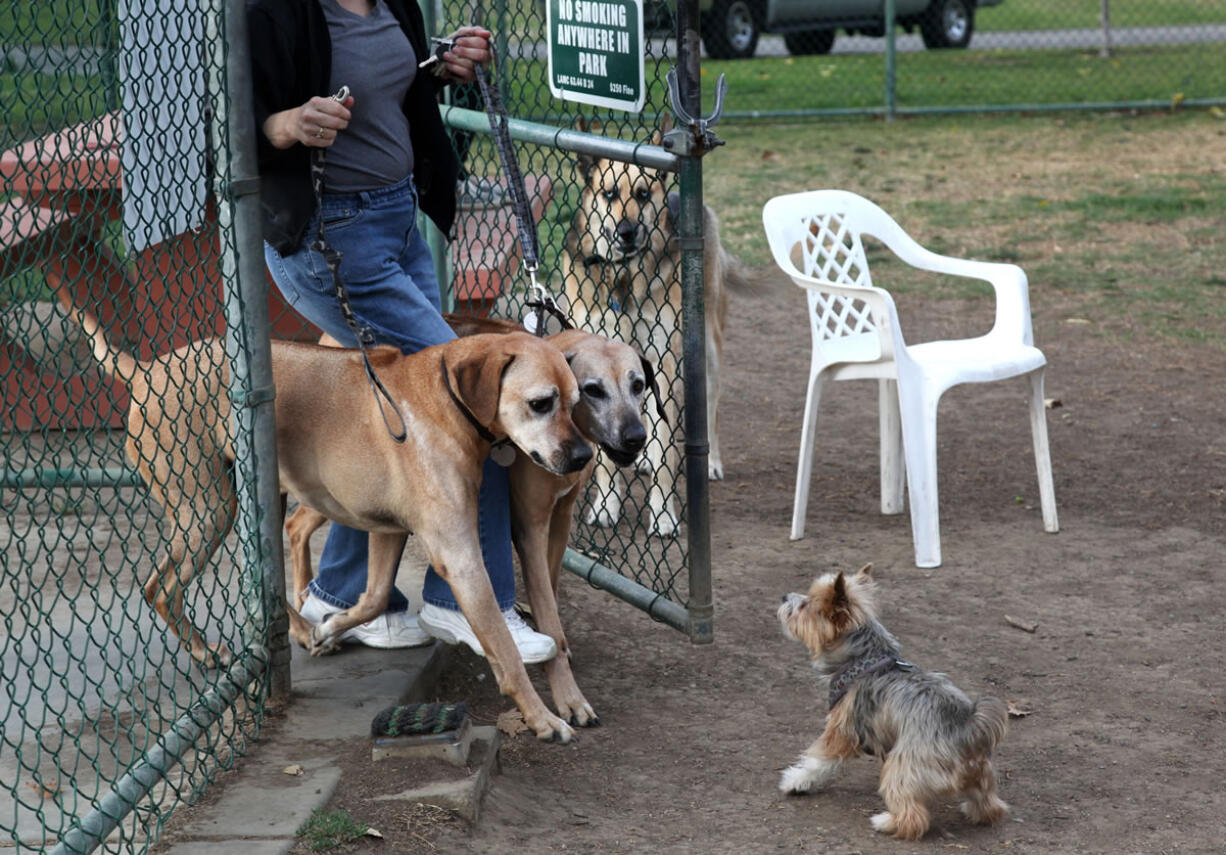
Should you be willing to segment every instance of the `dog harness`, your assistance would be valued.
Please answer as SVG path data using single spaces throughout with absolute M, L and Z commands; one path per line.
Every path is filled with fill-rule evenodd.
M 829 708 L 833 709 L 836 704 L 841 701 L 857 680 L 869 674 L 893 670 L 916 671 L 918 667 L 891 654 L 872 653 L 849 662 L 831 676 L 829 686 Z

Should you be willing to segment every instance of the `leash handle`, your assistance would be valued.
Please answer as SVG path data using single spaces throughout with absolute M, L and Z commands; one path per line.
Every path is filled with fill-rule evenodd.
M 377 376 L 370 361 L 367 348 L 375 344 L 375 337 L 372 329 L 367 325 L 360 324 L 355 315 L 340 270 L 343 254 L 327 243 L 322 208 L 325 180 L 326 148 L 317 147 L 312 150 L 310 162 L 310 173 L 317 214 L 319 218 L 316 235 L 311 245 L 311 249 L 320 253 L 329 269 L 333 280 L 335 297 L 347 325 L 355 337 L 362 355 L 366 375 L 374 393 L 387 431 L 395 442 L 402 443 L 407 439 L 407 423 L 391 395 Z M 341 104 L 350 96 L 349 86 L 342 86 L 331 98 Z M 393 429 L 387 415 L 388 404 L 395 411 L 400 422 L 399 431 Z

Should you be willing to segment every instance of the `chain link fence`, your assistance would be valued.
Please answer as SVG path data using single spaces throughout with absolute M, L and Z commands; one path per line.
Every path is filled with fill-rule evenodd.
M 703 65 L 706 73 L 727 73 L 731 85 L 727 116 L 789 116 L 853 113 L 900 113 L 980 110 L 1097 109 L 1226 103 L 1226 63 L 1222 62 L 1226 31 L 1226 4 L 1213 0 L 841 0 L 819 3 L 796 0 L 703 0 L 703 45 L 711 61 Z
M 649 38 L 644 59 L 647 96 L 643 111 L 635 113 L 596 108 L 553 98 L 547 81 L 545 0 L 518 0 L 478 10 L 464 0 L 444 0 L 436 10 L 439 33 L 475 20 L 494 32 L 496 63 L 494 79 L 509 114 L 527 125 L 515 147 L 542 245 L 539 281 L 580 327 L 631 343 L 656 366 L 668 422 L 654 417 L 640 468 L 620 469 L 602 458 L 596 478 L 578 507 L 566 566 L 690 633 L 685 607 L 689 600 L 689 540 L 683 526 L 689 514 L 683 456 L 683 334 L 677 210 L 669 211 L 668 196 L 681 193 L 676 173 L 644 166 L 641 157 L 647 146 L 661 146 L 662 117 L 670 112 L 666 76 L 675 63 L 672 41 Z M 454 239 L 444 252 L 451 268 L 439 279 L 453 282 L 455 311 L 519 319 L 526 314 L 529 279 L 519 267 L 513 210 L 493 137 L 464 129 L 487 124 L 487 118 L 464 113 L 484 110 L 476 85 L 452 88 L 444 117 L 456 124 L 452 135 L 463 165 L 459 194 L 460 212 Z M 559 129 L 590 134 L 584 155 L 559 144 Z M 673 11 L 656 6 L 648 28 L 673 30 Z M 593 565 L 625 578 L 596 580 Z
M 235 506 L 220 498 L 197 516 L 168 520 L 157 498 L 211 472 L 175 472 L 152 497 L 136 473 L 153 467 L 148 451 L 125 454 L 124 418 L 133 397 L 142 418 L 196 390 L 173 383 L 142 389 L 150 375 L 140 366 L 126 380 L 116 363 L 103 370 L 84 331 L 81 309 L 91 314 L 113 346 L 144 360 L 175 350 L 200 372 L 231 371 L 230 396 L 241 395 L 249 381 L 250 329 L 232 319 L 261 316 L 237 289 L 233 222 L 236 215 L 226 89 L 230 51 L 222 3 L 157 0 L 54 0 L 0 4 L 0 103 L 5 104 L 0 136 L 0 437 L 4 447 L 0 518 L 0 656 L 4 677 L 0 701 L 0 848 L 50 852 L 145 851 L 174 806 L 194 801 L 218 771 L 229 767 L 259 731 L 270 683 L 265 568 L 275 563 L 255 535 L 261 522 L 251 490 L 254 477 L 252 410 L 236 406 L 233 477 L 240 497 Z M 184 621 L 164 620 L 151 607 L 167 597 L 173 611 L 173 581 L 154 572 L 169 556 L 182 560 L 177 573 L 195 578 L 185 588 Z M 236 526 L 214 552 L 194 539 L 207 517 Z M 174 631 L 197 626 L 211 648 L 194 659 Z M 228 420 L 212 424 L 174 424 L 185 444 L 199 439 L 199 431 L 226 432 Z M 220 335 L 216 349 L 200 343 Z
M 0 378 L 4 456 L 0 526 L 0 657 L 6 677 L 0 699 L 0 842 L 28 852 L 145 852 L 176 805 L 192 802 L 257 736 L 268 699 L 287 678 L 279 534 L 270 546 L 267 458 L 258 407 L 269 399 L 258 377 L 263 323 L 277 336 L 308 339 L 317 334 L 263 287 L 262 259 L 241 241 L 254 183 L 243 171 L 231 114 L 251 114 L 228 81 L 247 63 L 224 12 L 244 5 L 223 0 L 55 0 L 0 3 L 0 98 L 6 107 L 0 133 Z M 428 29 L 441 34 L 482 17 L 497 37 L 497 84 L 516 123 L 517 149 L 542 241 L 541 282 L 559 299 L 569 281 L 608 292 L 581 307 L 594 330 L 629 339 L 657 366 L 670 420 L 654 424 L 645 471 L 610 469 L 581 508 L 567 567 L 702 641 L 711 637 L 705 477 L 686 477 L 683 446 L 702 452 L 700 440 L 683 436 L 682 386 L 702 346 L 701 305 L 681 307 L 682 260 L 676 237 L 686 218 L 669 209 L 669 195 L 702 185 L 676 179 L 679 159 L 658 146 L 672 54 L 665 40 L 648 42 L 646 107 L 640 114 L 592 109 L 551 98 L 545 79 L 544 6 L 534 0 L 481 8 L 446 2 L 428 10 Z M 458 87 L 444 107 L 466 170 L 458 187 L 462 212 L 451 244 L 436 235 L 436 252 L 456 311 L 521 317 L 526 295 L 502 173 L 474 88 Z M 124 425 L 199 392 L 187 383 L 150 384 L 147 368 L 103 370 L 84 310 L 114 347 L 145 361 L 175 351 L 190 373 L 215 374 L 228 365 L 232 422 L 174 424 L 161 451 L 199 441 L 203 431 L 224 431 L 235 446 L 237 501 L 203 504 L 194 515 L 167 518 L 166 494 L 227 473 L 176 470 L 146 489 L 156 453 L 127 442 Z M 622 249 L 641 264 L 632 282 L 575 251 L 587 237 L 616 235 L 632 208 L 634 224 Z M 184 569 L 184 621 L 157 615 L 167 555 Z M 194 535 L 211 523 L 236 523 L 215 551 Z M 194 656 L 176 634 L 192 625 L 210 647 Z M 701 621 L 691 619 L 697 566 Z

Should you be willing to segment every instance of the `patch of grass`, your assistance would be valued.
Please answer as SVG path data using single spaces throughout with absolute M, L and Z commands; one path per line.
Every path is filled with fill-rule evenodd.
M 975 23 L 978 30 L 1036 30 L 1074 28 L 1096 28 L 1100 26 L 1098 3 L 1071 3 L 1066 0 L 1007 0 L 1000 5 L 977 10 Z M 1211 0 L 1164 0 L 1160 4 L 1147 0 L 1110 0 L 1110 19 L 1113 28 L 1147 26 L 1167 26 L 1226 23 L 1226 9 Z
M 895 98 L 900 109 L 946 107 L 1078 104 L 1148 101 L 1168 104 L 1177 98 L 1220 98 L 1226 89 L 1226 69 L 1219 44 L 1118 47 L 1110 58 L 1100 58 L 1096 49 L 929 51 L 898 55 Z M 802 57 L 766 57 L 747 60 L 703 62 L 703 78 L 710 83 L 723 72 L 729 87 L 724 111 L 730 118 L 772 111 L 879 109 L 885 106 L 885 60 L 882 54 L 851 54 Z M 706 100 L 711 103 L 714 86 L 706 85 Z
M 311 815 L 297 831 L 296 836 L 303 839 L 312 851 L 326 851 L 354 841 L 362 837 L 369 826 L 357 822 L 344 811 L 327 811 L 320 808 L 313 811 Z
M 918 241 L 939 253 L 1020 264 L 1028 275 L 1034 312 L 1058 306 L 1056 318 L 1077 317 L 1092 318 L 1094 334 L 1123 339 L 1163 338 L 1226 348 L 1226 305 L 1220 298 L 1226 283 L 1226 245 L 1219 225 L 1226 219 L 1226 180 L 1215 157 L 1226 134 L 1226 122 L 1205 111 L 1182 114 L 932 117 L 899 120 L 841 119 L 788 123 L 727 123 L 717 129 L 729 144 L 709 157 L 704 167 L 706 201 L 720 214 L 722 240 L 748 264 L 771 264 L 761 226 L 761 206 L 773 195 L 834 186 L 861 193 L 881 205 Z M 990 301 L 990 291 L 981 285 L 946 277 L 918 277 L 883 253 L 869 255 L 875 281 L 909 295 L 907 299 Z

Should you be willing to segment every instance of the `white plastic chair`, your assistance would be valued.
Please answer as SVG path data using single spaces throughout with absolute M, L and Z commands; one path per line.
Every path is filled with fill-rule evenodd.
M 905 470 L 917 567 L 935 567 L 941 564 L 936 447 L 937 408 L 941 393 L 959 383 L 995 381 L 1027 374 L 1030 380 L 1030 420 L 1045 531 L 1059 531 L 1047 433 L 1043 387 L 1045 355 L 1033 345 L 1026 275 L 1017 265 L 966 260 L 935 254 L 916 243 L 879 206 L 849 191 L 820 190 L 773 197 L 764 207 L 763 220 L 774 260 L 807 294 L 812 334 L 812 358 L 801 441 L 791 532 L 793 541 L 803 536 L 811 473 L 818 407 L 824 380 L 878 379 L 879 387 L 881 513 L 901 513 Z M 861 235 L 876 237 L 904 262 L 925 270 L 985 280 L 995 288 L 995 322 L 989 333 L 977 338 L 906 344 L 892 297 L 872 283 Z

